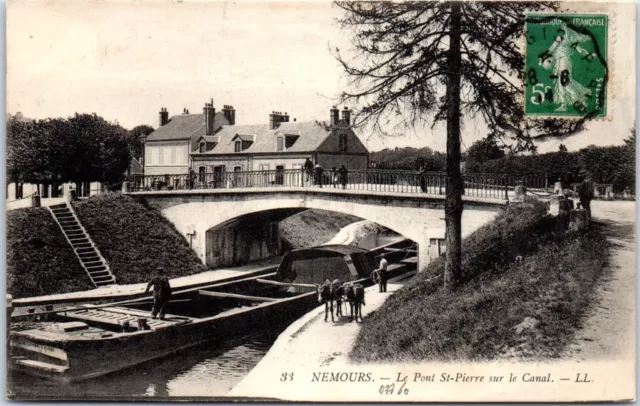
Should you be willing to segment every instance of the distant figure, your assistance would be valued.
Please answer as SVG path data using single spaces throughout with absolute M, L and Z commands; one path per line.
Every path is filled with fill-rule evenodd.
M 304 168 L 306 175 L 306 180 L 309 185 L 314 169 L 314 166 L 312 162 L 309 158 L 306 158 L 306 160 L 304 164 Z
M 425 193 L 427 192 L 427 180 L 426 175 L 427 169 L 426 165 L 421 165 L 419 169 L 419 179 L 420 187 L 422 192 Z
M 191 168 L 189 168 L 188 177 L 188 187 L 190 190 L 194 188 L 194 186 L 196 175 L 193 169 Z
M 148 293 L 149 289 L 153 286 L 153 297 L 154 299 L 152 311 L 152 317 L 154 320 L 158 316 L 162 321 L 164 318 L 167 305 L 171 297 L 172 293 L 169 281 L 167 277 L 163 275 L 163 268 L 159 267 L 156 275 L 148 284 L 145 293 Z
M 322 180 L 324 169 L 318 164 L 316 164 L 314 170 L 314 178 L 315 184 L 319 185 L 320 188 L 322 188 Z
M 581 205 L 585 209 L 587 213 L 587 218 L 589 222 L 591 219 L 591 214 L 590 203 L 594 196 L 594 191 L 595 187 L 594 183 L 591 178 L 591 174 L 585 171 L 581 173 L 585 175 L 584 179 L 579 187 L 578 194 Z
M 348 170 L 345 166 L 344 163 L 338 170 L 339 175 L 340 183 L 341 184 L 343 189 L 346 189 L 348 174 Z
M 332 183 L 333 187 L 336 188 L 338 187 L 339 180 L 337 168 L 336 167 L 332 167 L 331 173 Z
M 382 255 L 379 266 L 377 270 L 380 278 L 379 285 L 379 292 L 387 292 L 387 280 L 388 276 L 387 274 L 388 262 L 385 257 L 386 256 Z

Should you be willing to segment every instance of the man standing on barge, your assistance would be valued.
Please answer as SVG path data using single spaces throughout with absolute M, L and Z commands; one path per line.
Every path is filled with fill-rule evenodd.
M 163 275 L 164 268 L 158 267 L 156 276 L 148 283 L 145 293 L 147 293 L 152 286 L 153 288 L 153 297 L 154 299 L 152 311 L 152 318 L 156 319 L 157 315 L 162 321 L 164 318 L 166 310 L 166 305 L 169 301 L 172 293 L 169 281 L 167 277 Z

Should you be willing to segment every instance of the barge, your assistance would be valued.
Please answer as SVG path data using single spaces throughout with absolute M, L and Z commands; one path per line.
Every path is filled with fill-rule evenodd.
M 318 305 L 316 285 L 327 279 L 356 280 L 367 282 L 375 266 L 375 256 L 370 251 L 350 246 L 335 245 L 295 250 L 284 256 L 276 272 L 236 280 L 176 291 L 168 306 L 168 313 L 163 320 L 149 318 L 152 302 L 148 297 L 101 305 L 89 304 L 12 318 L 9 340 L 9 367 L 21 372 L 67 382 L 89 379 L 117 371 L 209 341 L 213 345 L 254 330 L 294 321 Z

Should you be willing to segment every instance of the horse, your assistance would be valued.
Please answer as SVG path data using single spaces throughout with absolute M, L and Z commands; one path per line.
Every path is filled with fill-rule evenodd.
M 350 317 L 350 321 L 353 321 L 355 312 L 355 319 L 358 323 L 358 314 L 362 321 L 362 306 L 365 305 L 365 293 L 363 285 L 356 283 L 345 287 L 345 291 L 348 302 L 349 301 L 351 312 Z
M 329 310 L 331 313 L 331 317 L 332 321 L 336 321 L 334 319 L 333 302 L 335 297 L 333 284 L 327 279 L 322 285 L 316 285 L 316 290 L 318 294 L 318 303 L 325 303 L 325 323 L 327 320 Z
M 332 282 L 334 298 L 336 302 L 337 307 L 336 308 L 336 317 L 340 317 L 343 316 L 342 309 L 342 304 L 345 298 L 346 291 L 345 290 L 345 286 L 341 283 L 339 279 L 337 279 Z

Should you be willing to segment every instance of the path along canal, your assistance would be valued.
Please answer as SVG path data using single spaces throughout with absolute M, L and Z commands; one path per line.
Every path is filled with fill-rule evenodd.
M 8 392 L 18 399 L 91 399 L 98 400 L 155 397 L 159 398 L 170 397 L 201 397 L 224 396 L 252 370 L 270 349 L 280 333 L 286 329 L 289 325 L 274 325 L 267 331 L 258 331 L 246 336 L 224 343 L 208 343 L 187 349 L 158 360 L 152 361 L 121 371 L 94 379 L 73 383 L 61 383 L 12 372 L 9 373 L 7 383 Z M 370 249 L 396 241 L 403 238 L 395 234 L 384 232 L 361 239 L 356 245 Z

